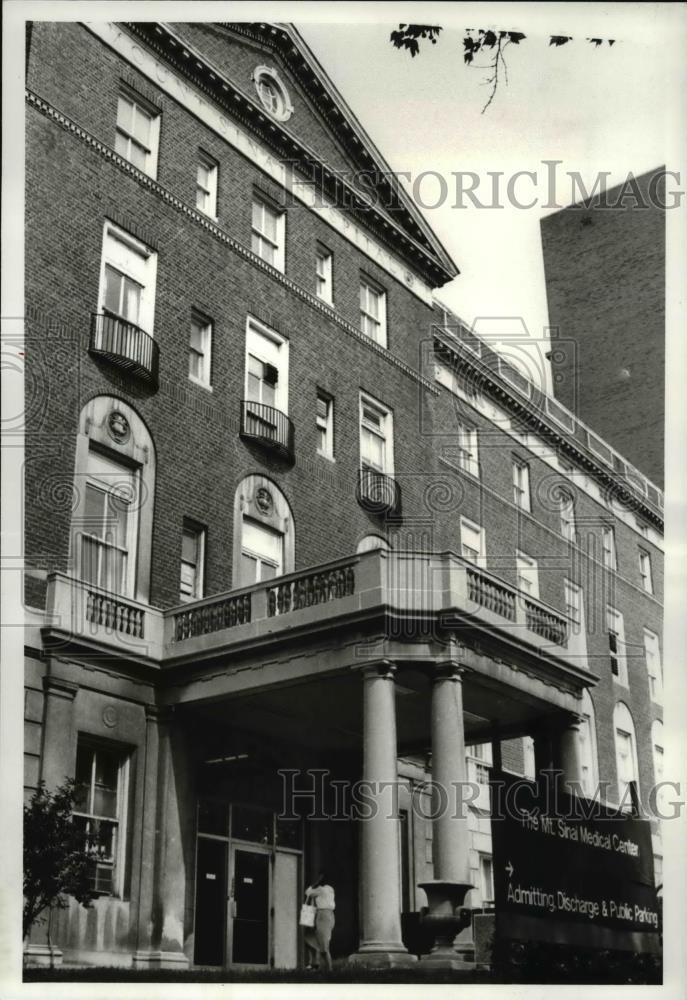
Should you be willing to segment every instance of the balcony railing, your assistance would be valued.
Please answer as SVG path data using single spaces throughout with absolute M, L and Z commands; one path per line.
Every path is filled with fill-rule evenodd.
M 401 506 L 401 489 L 396 480 L 391 476 L 370 468 L 362 468 L 359 473 L 356 495 L 359 505 L 371 513 L 382 515 L 399 513 Z
M 103 358 L 111 363 L 128 371 L 136 377 L 157 388 L 159 373 L 159 346 L 153 337 L 137 326 L 109 313 L 93 313 L 91 320 L 89 351 L 94 356 Z
M 247 439 L 255 441 L 263 446 L 280 453 L 289 460 L 293 460 L 295 453 L 295 438 L 294 425 L 287 415 L 276 408 L 248 400 L 242 400 L 241 405 L 241 436 Z

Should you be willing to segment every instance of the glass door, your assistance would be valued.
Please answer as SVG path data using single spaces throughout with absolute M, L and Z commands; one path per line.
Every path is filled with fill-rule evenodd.
M 231 927 L 229 935 L 230 951 L 230 964 L 235 965 L 266 966 L 270 965 L 270 851 L 246 846 L 232 846 L 230 905 Z

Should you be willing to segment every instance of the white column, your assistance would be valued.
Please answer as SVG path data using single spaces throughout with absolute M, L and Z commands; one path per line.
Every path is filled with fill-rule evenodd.
M 566 727 L 560 734 L 560 767 L 562 771 L 562 780 L 564 789 L 569 790 L 567 786 L 571 783 L 582 784 L 582 769 L 580 739 L 580 729 L 583 719 L 573 716 Z
M 433 822 L 433 847 L 434 879 L 448 882 L 465 883 L 469 881 L 469 849 L 470 837 L 468 825 L 467 810 L 461 803 L 461 789 L 467 780 L 465 753 L 461 667 L 455 662 L 439 664 L 433 679 L 431 714 L 432 758 L 432 783 L 436 785 L 433 808 L 437 812 Z
M 363 685 L 363 781 L 366 795 L 375 803 L 374 815 L 360 820 L 361 862 L 359 887 L 361 926 L 360 950 L 350 960 L 368 965 L 387 966 L 406 964 L 415 961 L 402 944 L 400 919 L 401 903 L 399 878 L 400 866 L 396 784 L 398 779 L 395 703 L 394 665 L 386 660 L 365 669 Z

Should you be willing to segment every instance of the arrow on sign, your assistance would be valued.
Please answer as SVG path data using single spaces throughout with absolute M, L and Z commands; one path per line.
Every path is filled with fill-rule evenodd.
M 509 875 L 511 878 L 514 870 L 512 863 L 509 861 L 505 868 Z

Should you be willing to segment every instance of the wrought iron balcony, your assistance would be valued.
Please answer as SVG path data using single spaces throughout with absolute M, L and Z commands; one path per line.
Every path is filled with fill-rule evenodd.
M 243 438 L 254 441 L 265 447 L 275 451 L 292 461 L 295 454 L 294 438 L 295 438 L 294 426 L 289 417 L 276 408 L 248 400 L 243 400 L 241 404 L 241 426 L 240 433 Z
M 159 368 L 159 346 L 153 337 L 137 326 L 115 315 L 106 312 L 92 314 L 89 347 L 89 352 L 94 356 L 104 358 L 109 362 L 130 372 L 131 374 L 157 388 Z
M 393 477 L 365 466 L 359 472 L 358 484 L 356 495 L 359 504 L 366 510 L 375 514 L 396 514 L 400 512 L 401 504 L 401 488 Z

